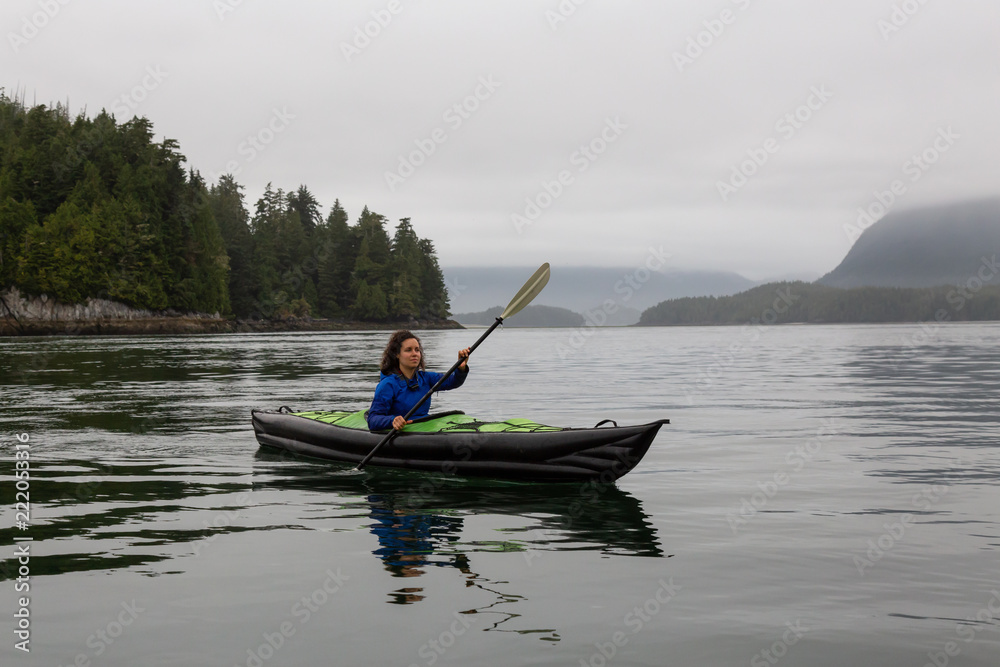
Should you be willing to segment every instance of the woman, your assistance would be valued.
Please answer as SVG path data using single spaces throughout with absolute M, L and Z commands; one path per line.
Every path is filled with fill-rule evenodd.
M 404 415 L 440 380 L 443 374 L 425 371 L 424 359 L 420 340 L 409 331 L 401 330 L 392 335 L 382 355 L 380 381 L 375 391 L 374 399 L 366 416 L 370 431 L 379 431 L 391 428 L 399 430 L 414 420 L 404 420 Z M 463 361 L 456 371 L 437 390 L 449 390 L 459 387 L 464 383 L 469 371 L 467 361 Z M 414 414 L 413 418 L 420 418 L 429 414 L 430 402 L 429 398 Z M 467 359 L 471 351 L 467 348 L 458 352 L 459 359 Z

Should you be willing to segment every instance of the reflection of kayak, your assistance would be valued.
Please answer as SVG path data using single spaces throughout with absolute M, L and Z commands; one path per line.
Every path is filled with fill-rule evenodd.
M 253 490 L 322 494 L 324 506 L 356 514 L 366 503 L 373 508 L 380 507 L 405 515 L 444 516 L 457 518 L 483 516 L 517 517 L 514 523 L 523 527 L 506 531 L 504 544 L 518 543 L 535 551 L 597 550 L 606 555 L 664 557 L 658 534 L 639 499 L 615 484 L 603 484 L 593 481 L 576 484 L 532 484 L 482 478 L 474 479 L 429 474 L 419 471 L 372 466 L 359 475 L 348 468 L 332 471 L 307 459 L 289 460 L 285 451 L 261 447 L 254 455 Z M 448 551 L 468 553 L 496 550 L 496 540 L 461 541 L 460 525 L 450 524 L 457 532 L 436 542 L 435 551 L 449 542 Z
M 524 419 L 511 419 L 499 422 L 481 422 L 459 411 L 428 416 L 411 424 L 379 451 L 369 464 L 459 475 L 530 481 L 572 481 L 595 480 L 610 482 L 629 472 L 644 456 L 661 425 L 670 420 L 658 420 L 644 425 L 583 428 L 566 428 L 546 426 Z M 386 432 L 369 432 L 363 412 L 313 412 L 255 411 L 251 415 L 257 439 L 261 446 L 284 450 L 299 455 L 356 464 L 383 438 Z

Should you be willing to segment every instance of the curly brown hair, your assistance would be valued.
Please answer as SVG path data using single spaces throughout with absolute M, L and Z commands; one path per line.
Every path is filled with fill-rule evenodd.
M 399 365 L 399 356 L 402 345 L 406 340 L 415 339 L 420 347 L 421 355 L 418 370 L 425 370 L 425 357 L 423 347 L 419 338 L 411 332 L 407 330 L 398 330 L 392 334 L 383 352 L 381 360 L 381 372 L 387 375 L 395 374 L 400 372 Z

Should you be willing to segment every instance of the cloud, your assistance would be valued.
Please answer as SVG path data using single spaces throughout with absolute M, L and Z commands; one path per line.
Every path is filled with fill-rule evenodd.
M 762 278 L 796 271 L 825 272 L 849 249 L 840 228 L 945 124 L 965 136 L 906 196 L 912 205 L 994 194 L 1000 99 L 995 93 L 995 36 L 1000 6 L 970 1 L 912 4 L 850 0 L 830 5 L 755 2 L 582 3 L 562 21 L 551 20 L 560 2 L 500 3 L 393 1 L 338 3 L 244 1 L 141 3 L 112 0 L 100 3 L 68 2 L 26 43 L 0 51 L 5 86 L 39 102 L 65 101 L 92 114 L 141 85 L 150 67 L 169 74 L 135 104 L 135 113 L 151 118 L 158 134 L 179 140 L 191 166 L 210 176 L 236 162 L 251 205 L 269 181 L 288 190 L 306 183 L 327 208 L 338 197 L 353 217 L 366 205 L 391 219 L 410 216 L 419 235 L 434 239 L 443 265 L 560 263 L 621 265 L 650 244 L 668 242 L 677 263 L 683 267 L 731 270 Z M 629 127 L 527 230 L 519 234 L 509 218 L 571 164 L 573 153 L 598 136 L 607 118 L 620 118 Z M 725 202 L 718 184 L 771 137 L 781 144 Z M 394 191 L 384 177 L 438 129 L 445 138 Z M 833 96 L 788 138 L 775 124 L 807 102 L 814 87 L 826 87 Z M 8 2 L 8 29 L 16 35 L 39 9 L 38 0 Z M 447 114 L 471 98 L 485 77 L 501 85 L 454 121 Z M 277 112 L 293 116 L 280 132 L 266 132 Z M 676 53 L 698 55 L 679 70 Z M 886 36 L 880 20 L 902 23 Z

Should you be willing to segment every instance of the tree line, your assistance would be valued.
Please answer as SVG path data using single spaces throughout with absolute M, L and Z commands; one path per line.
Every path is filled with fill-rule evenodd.
M 390 237 L 387 218 L 365 207 L 353 225 L 338 199 L 324 218 L 318 201 L 304 184 L 287 192 L 269 184 L 252 212 L 247 208 L 242 186 L 227 174 L 208 184 L 196 170 L 188 169 L 176 140 L 154 141 L 152 122 L 139 116 L 121 124 L 105 111 L 90 119 L 82 113 L 72 118 L 66 106 L 27 106 L 0 90 L 0 286 L 78 304 L 89 298 L 105 298 L 145 310 L 213 313 L 244 318 L 279 319 L 310 316 L 372 321 L 448 318 L 449 302 L 433 242 L 417 237 L 409 218 L 401 218 Z
M 1000 285 L 985 285 L 981 282 L 970 285 L 921 288 L 863 287 L 846 289 L 805 282 L 786 282 L 761 285 L 736 295 L 720 297 L 691 297 L 667 300 L 641 313 L 639 325 L 713 325 L 801 323 L 876 323 L 895 322 L 1000 320 Z

